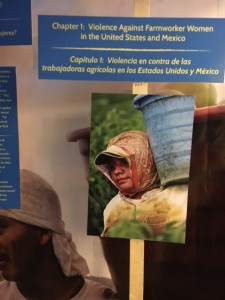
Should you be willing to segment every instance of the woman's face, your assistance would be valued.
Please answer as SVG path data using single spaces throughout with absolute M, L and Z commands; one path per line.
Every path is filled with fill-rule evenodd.
M 112 180 L 119 189 L 120 190 L 123 192 L 128 193 L 132 193 L 134 187 L 133 183 L 132 174 L 129 166 L 127 161 L 124 159 L 116 158 L 112 158 L 109 163 L 109 174 Z

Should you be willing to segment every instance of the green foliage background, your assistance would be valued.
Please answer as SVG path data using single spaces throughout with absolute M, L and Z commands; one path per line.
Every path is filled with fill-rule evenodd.
M 94 160 L 97 154 L 105 149 L 110 139 L 124 131 L 133 130 L 137 130 L 146 131 L 142 115 L 142 113 L 133 107 L 133 100 L 136 95 L 128 94 L 92 94 L 92 105 L 91 132 L 90 145 L 89 178 L 89 194 L 88 217 L 88 235 L 101 235 L 103 228 L 103 210 L 112 197 L 117 194 L 117 190 L 113 186 L 94 166 Z

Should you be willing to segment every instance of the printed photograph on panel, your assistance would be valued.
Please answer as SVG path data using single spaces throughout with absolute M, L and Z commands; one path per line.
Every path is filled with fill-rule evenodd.
M 88 234 L 107 237 L 150 240 L 162 242 L 185 243 L 185 235 L 188 192 L 188 184 L 192 138 L 194 109 L 195 105 L 193 96 L 173 95 L 142 95 L 108 94 L 92 94 L 92 112 L 90 142 L 90 158 L 88 228 Z

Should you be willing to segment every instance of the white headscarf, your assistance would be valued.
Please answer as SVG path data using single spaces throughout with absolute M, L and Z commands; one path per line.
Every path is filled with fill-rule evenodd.
M 89 271 L 87 264 L 84 258 L 78 254 L 77 250 L 70 233 L 65 230 L 65 226 L 62 218 L 60 202 L 57 194 L 50 184 L 38 175 L 28 170 L 21 170 L 20 173 L 21 205 L 20 209 L 0 210 L 0 216 L 8 217 L 24 223 L 48 229 L 53 232 L 52 239 L 54 251 L 56 256 L 65 275 L 70 276 L 78 274 L 86 275 Z

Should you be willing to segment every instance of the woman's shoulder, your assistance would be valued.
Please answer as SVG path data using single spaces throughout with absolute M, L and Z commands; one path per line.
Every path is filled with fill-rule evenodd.
M 109 201 L 104 210 L 104 215 L 106 215 L 121 202 L 121 200 L 119 194 L 116 195 Z
M 116 194 L 108 203 L 107 202 L 106 209 L 111 207 L 117 204 L 121 203 L 121 198 L 119 194 L 120 193 Z

